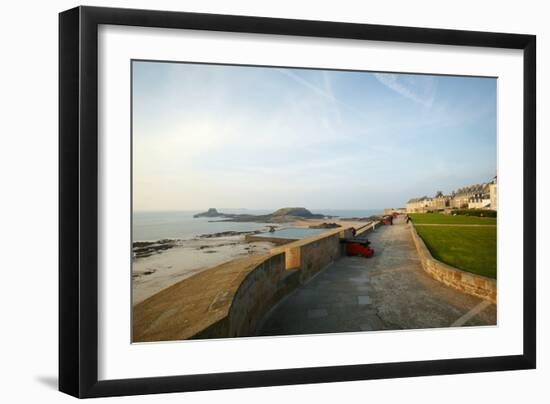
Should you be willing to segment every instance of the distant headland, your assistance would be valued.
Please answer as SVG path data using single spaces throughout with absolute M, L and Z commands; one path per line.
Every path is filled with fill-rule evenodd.
M 317 219 L 328 218 L 331 217 L 323 214 L 315 214 L 303 207 L 287 207 L 279 209 L 272 213 L 263 215 L 241 214 L 232 214 L 219 212 L 216 208 L 210 208 L 206 211 L 194 215 L 193 218 L 200 218 L 204 217 L 209 218 L 218 218 L 223 219 L 219 221 L 243 222 L 278 223 L 292 222 L 298 219 Z

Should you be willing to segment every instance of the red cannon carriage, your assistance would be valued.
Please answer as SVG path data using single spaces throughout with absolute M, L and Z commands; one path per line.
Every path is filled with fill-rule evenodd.
M 374 254 L 374 250 L 370 246 L 370 241 L 365 238 L 354 237 L 350 238 L 342 239 L 341 242 L 345 244 L 346 255 L 351 256 L 362 256 L 367 258 L 371 258 Z
M 391 215 L 387 215 L 382 217 L 382 224 L 387 225 L 393 225 L 393 218 L 395 218 Z

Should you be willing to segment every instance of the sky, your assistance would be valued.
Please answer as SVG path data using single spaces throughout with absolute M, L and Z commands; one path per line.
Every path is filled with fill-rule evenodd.
M 199 210 L 211 207 L 261 209 L 301 206 L 311 209 L 374 209 L 403 206 L 412 197 L 435 194 L 439 190 L 448 193 L 459 187 L 487 181 L 496 175 L 496 78 L 486 78 L 283 68 L 134 61 L 132 67 L 133 206 L 135 211 Z

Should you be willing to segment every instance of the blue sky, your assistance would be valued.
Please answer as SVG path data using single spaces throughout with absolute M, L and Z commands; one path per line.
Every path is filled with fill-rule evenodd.
M 201 209 L 211 207 L 262 209 L 289 206 L 302 206 L 312 209 L 365 209 L 403 206 L 409 198 L 442 191 L 446 193 L 462 186 L 486 181 L 496 175 L 496 78 L 480 78 L 214 65 L 144 62 L 133 62 L 133 201 L 135 210 Z

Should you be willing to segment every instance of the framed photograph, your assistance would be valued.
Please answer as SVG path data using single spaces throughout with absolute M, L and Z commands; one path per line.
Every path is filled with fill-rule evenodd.
M 79 398 L 524 369 L 536 367 L 536 265 L 535 162 L 536 36 L 527 35 L 144 10 L 79 7 L 59 14 L 60 257 L 59 390 Z

